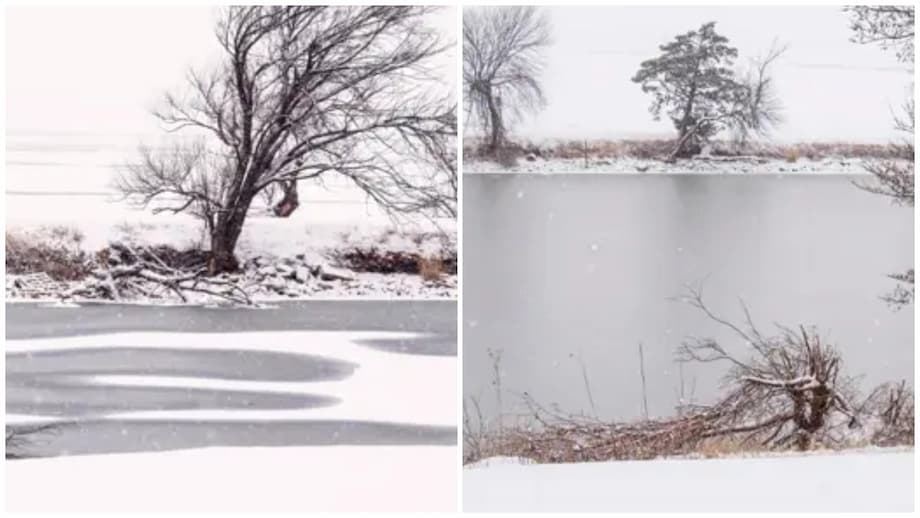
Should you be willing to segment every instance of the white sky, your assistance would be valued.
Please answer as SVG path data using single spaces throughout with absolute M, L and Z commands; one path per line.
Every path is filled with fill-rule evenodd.
M 217 14 L 214 7 L 24 6 L 6 7 L 6 126 L 8 134 L 73 132 L 84 134 L 156 134 L 160 129 L 150 112 L 165 91 L 182 87 L 189 66 L 205 64 L 220 53 L 213 30 Z M 432 22 L 445 30 L 445 41 L 456 42 L 456 9 L 444 8 Z M 443 56 L 448 84 L 456 84 L 455 51 Z
M 552 26 L 553 44 L 547 51 L 547 67 L 543 78 L 548 105 L 542 113 L 523 122 L 517 129 L 519 135 L 536 138 L 615 138 L 650 135 L 669 135 L 673 130 L 669 121 L 654 122 L 648 112 L 650 97 L 630 80 L 643 60 L 656 56 L 659 45 L 708 21 L 716 21 L 716 30 L 729 38 L 731 44 L 739 49 L 739 63 L 766 51 L 776 37 L 790 49 L 774 68 L 778 91 L 786 107 L 786 124 L 773 136 L 776 141 L 820 140 L 885 141 L 892 137 L 891 109 L 899 107 L 912 87 L 910 73 L 896 61 L 893 52 L 887 53 L 877 47 L 852 43 L 847 14 L 834 7 L 556 7 L 548 8 Z

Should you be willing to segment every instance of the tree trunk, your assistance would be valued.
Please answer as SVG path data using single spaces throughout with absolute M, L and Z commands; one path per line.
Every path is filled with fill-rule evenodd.
M 501 143 L 502 126 L 501 117 L 496 101 L 492 94 L 491 88 L 489 88 L 486 93 L 487 103 L 489 111 L 491 132 L 490 139 L 489 150 L 495 152 L 499 147 Z
M 235 256 L 235 248 L 242 231 L 244 222 L 251 202 L 251 198 L 241 198 L 237 206 L 219 216 L 211 236 L 211 254 L 208 264 L 208 271 L 209 275 L 234 272 L 239 269 L 239 263 Z

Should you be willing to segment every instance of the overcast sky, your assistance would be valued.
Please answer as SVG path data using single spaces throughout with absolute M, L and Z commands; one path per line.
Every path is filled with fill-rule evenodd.
M 911 86 L 911 74 L 889 54 L 875 46 L 852 44 L 847 14 L 836 7 L 554 7 L 549 9 L 554 43 L 548 50 L 544 82 L 548 105 L 543 112 L 519 125 L 516 133 L 533 137 L 619 137 L 654 134 L 667 136 L 673 130 L 669 121 L 654 122 L 648 112 L 649 96 L 630 80 L 643 60 L 656 56 L 659 45 L 708 21 L 716 21 L 716 29 L 739 49 L 739 64 L 768 50 L 775 37 L 790 49 L 774 67 L 778 91 L 786 107 L 786 123 L 774 136 L 781 141 L 819 140 L 886 141 L 893 135 L 890 109 L 903 103 Z
M 6 10 L 6 126 L 8 134 L 71 132 L 94 134 L 158 133 L 159 127 L 149 111 L 161 98 L 164 91 L 182 86 L 184 75 L 190 66 L 206 64 L 220 54 L 213 30 L 217 13 L 214 7 L 154 7 L 12 6 Z M 456 10 L 445 7 L 431 22 L 443 30 L 447 41 L 456 42 Z M 443 58 L 446 81 L 456 83 L 455 51 Z

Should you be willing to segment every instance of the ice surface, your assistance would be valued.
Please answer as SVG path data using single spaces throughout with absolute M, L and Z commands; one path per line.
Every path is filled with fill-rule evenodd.
M 137 386 L 245 390 L 329 396 L 341 399 L 341 403 L 327 407 L 286 410 L 151 410 L 112 414 L 107 417 L 130 420 L 190 420 L 213 419 L 228 420 L 327 419 L 350 419 L 448 426 L 456 424 L 456 395 L 457 357 L 396 354 L 361 345 L 361 341 L 405 339 L 420 336 L 414 333 L 315 331 L 223 333 L 124 333 L 48 339 L 7 340 L 6 352 L 79 350 L 122 346 L 197 350 L 224 349 L 266 351 L 306 354 L 358 364 L 355 373 L 344 380 L 311 382 L 243 381 L 203 377 L 151 375 L 113 375 L 95 376 L 91 381 L 108 386 Z M 18 422 L 31 422 L 31 416 L 7 415 Z M 36 416 L 39 421 L 46 421 L 48 416 Z

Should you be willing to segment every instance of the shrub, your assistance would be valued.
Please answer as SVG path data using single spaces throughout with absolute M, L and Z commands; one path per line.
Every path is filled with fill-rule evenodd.
M 443 271 L 443 262 L 438 258 L 430 258 L 420 257 L 418 261 L 418 271 L 422 278 L 427 282 L 435 282 L 441 279 Z
M 337 254 L 336 261 L 341 265 L 353 271 L 360 272 L 390 274 L 395 273 L 427 275 L 439 279 L 443 274 L 452 275 L 457 273 L 457 257 L 455 252 L 443 253 L 439 256 L 423 257 L 420 253 L 396 251 L 383 251 L 375 247 L 365 248 L 356 247 Z
M 85 237 L 78 230 L 61 227 L 53 227 L 40 233 L 48 236 L 29 233 L 18 233 L 7 231 L 5 235 L 6 257 L 5 265 L 7 273 L 22 274 L 44 272 L 57 281 L 66 281 L 82 279 L 88 275 L 91 270 L 91 259 L 79 246 Z

